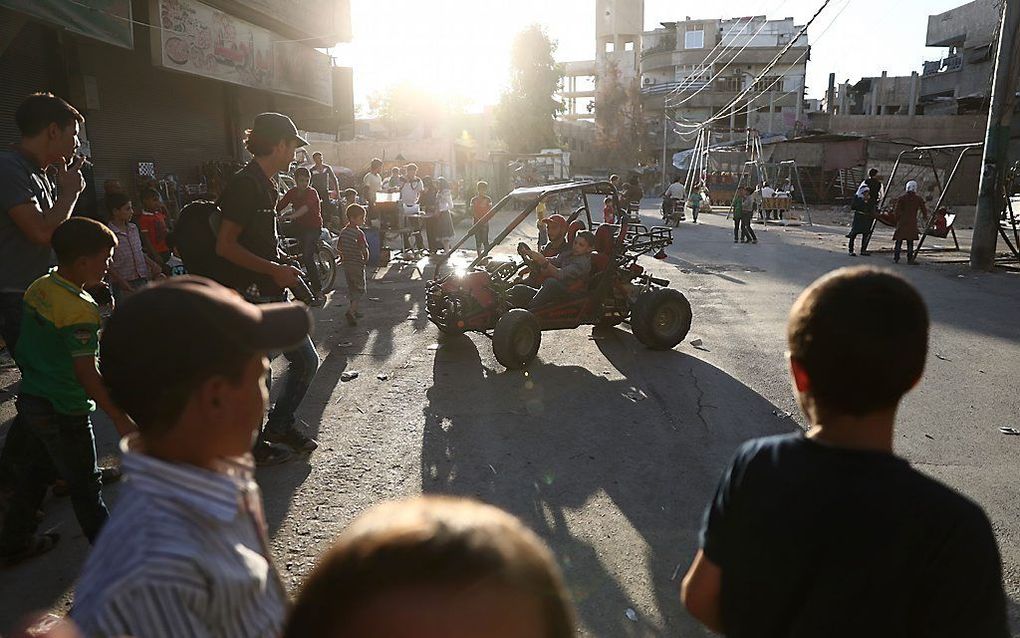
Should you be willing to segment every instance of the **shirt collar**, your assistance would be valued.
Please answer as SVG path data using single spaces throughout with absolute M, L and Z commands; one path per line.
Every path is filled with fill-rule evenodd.
M 75 294 L 80 294 L 84 288 L 60 276 L 57 271 L 58 267 L 55 266 L 50 269 L 49 274 L 57 284 Z
M 171 463 L 146 454 L 139 435 L 128 435 L 120 442 L 126 479 L 134 488 L 151 495 L 171 499 L 208 516 L 224 522 L 232 521 L 243 507 L 244 498 L 259 491 L 254 478 L 254 464 L 250 455 L 237 459 L 224 459 L 218 462 L 216 471 L 181 463 Z

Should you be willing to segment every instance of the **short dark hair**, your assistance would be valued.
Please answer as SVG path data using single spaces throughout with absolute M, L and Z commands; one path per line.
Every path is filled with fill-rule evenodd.
M 595 244 L 595 236 L 593 232 L 586 230 L 582 230 L 575 235 L 575 239 L 580 238 L 584 239 L 588 245 L 593 247 Z
M 493 506 L 461 498 L 431 496 L 375 505 L 344 530 L 336 544 L 324 555 L 303 586 L 282 634 L 284 638 L 325 638 L 346 635 L 358 612 L 387 594 L 419 587 L 456 591 L 467 588 L 494 587 L 534 597 L 541 611 L 547 638 L 568 638 L 575 635 L 575 620 L 559 568 L 547 546 L 517 518 Z M 452 604 L 449 613 L 459 613 Z
M 477 191 L 486 190 L 488 189 L 489 185 L 486 181 L 483 180 L 479 180 L 476 185 L 476 189 Z
M 383 164 L 382 160 L 377 158 L 373 158 L 375 159 L 372 159 L 370 164 L 371 168 L 381 168 Z
M 141 191 L 140 198 L 143 201 L 150 199 L 160 199 L 159 193 L 155 189 L 147 188 Z
M 312 153 L 312 156 L 313 160 L 316 156 L 320 157 L 324 157 L 323 156 L 322 152 L 318 151 L 316 151 Z
M 859 416 L 894 407 L 923 374 L 928 345 L 929 319 L 925 303 L 914 287 L 904 279 L 890 272 L 870 267 L 838 269 L 817 280 L 803 292 L 791 309 L 787 330 L 789 355 L 802 366 L 810 381 L 810 393 L 821 407 L 843 414 Z
M 305 167 L 299 167 L 294 171 L 294 175 L 295 179 L 298 175 L 304 174 L 310 178 L 310 170 Z
M 268 136 L 264 134 L 257 134 L 253 130 L 249 129 L 245 131 L 243 143 L 245 147 L 252 156 L 257 157 L 263 157 L 271 154 L 277 145 L 284 140 L 289 139 L 289 135 L 272 136 Z
M 75 122 L 84 123 L 84 118 L 79 111 L 64 100 L 49 93 L 38 92 L 30 95 L 24 99 L 17 109 L 15 115 L 15 121 L 22 137 L 33 137 L 41 133 L 52 124 L 57 124 L 62 130 Z
M 364 219 L 366 215 L 366 211 L 365 207 L 358 204 L 349 204 L 345 210 L 346 215 L 348 219 L 352 218 L 360 219 Z
M 122 193 L 113 192 L 106 195 L 104 199 L 105 206 L 108 213 L 121 208 L 131 201 L 129 197 Z
M 879 172 L 877 168 L 871 168 L 868 173 L 869 177 L 873 177 L 877 175 Z
M 51 238 L 51 246 L 57 258 L 59 264 L 69 266 L 82 257 L 90 257 L 116 246 L 118 241 L 114 233 L 104 224 L 89 218 L 78 216 L 73 216 L 61 223 L 53 232 Z

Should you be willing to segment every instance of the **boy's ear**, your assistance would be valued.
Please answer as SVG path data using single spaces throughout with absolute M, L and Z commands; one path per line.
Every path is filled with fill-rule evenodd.
M 811 389 L 811 385 L 809 377 L 802 364 L 788 353 L 787 356 L 789 363 L 791 376 L 794 382 L 796 390 L 801 393 L 808 393 Z

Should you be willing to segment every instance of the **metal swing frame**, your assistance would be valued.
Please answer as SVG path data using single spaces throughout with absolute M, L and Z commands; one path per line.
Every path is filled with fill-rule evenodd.
M 892 184 L 900 166 L 904 158 L 909 155 L 915 155 L 914 159 L 923 162 L 927 160 L 939 191 L 939 196 L 928 217 L 917 245 L 912 254 L 908 254 L 908 260 L 915 260 L 920 252 L 925 240 L 934 228 L 934 224 L 936 217 L 935 212 L 941 207 L 950 187 L 953 182 L 964 159 L 967 155 L 974 152 L 981 153 L 984 146 L 983 142 L 922 146 L 918 146 L 902 151 L 898 155 L 888 179 L 888 185 Z M 944 151 L 958 151 L 957 157 L 944 185 L 939 177 L 938 168 L 935 162 L 935 153 Z M 949 225 L 949 232 L 953 239 L 955 247 L 949 250 L 961 251 L 960 245 L 955 230 L 955 223 Z M 878 206 L 878 212 L 883 209 L 889 196 L 890 188 L 885 188 Z M 871 232 L 873 233 L 878 223 L 877 218 L 872 221 Z

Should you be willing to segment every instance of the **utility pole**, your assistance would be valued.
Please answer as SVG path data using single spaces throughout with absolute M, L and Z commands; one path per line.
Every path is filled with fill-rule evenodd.
M 663 116 L 663 141 L 662 164 L 662 176 L 661 181 L 663 190 L 665 189 L 667 181 L 667 133 L 668 118 L 666 112 L 666 107 L 664 103 Z
M 1007 169 L 1011 122 L 1016 103 L 1017 76 L 1020 71 L 1020 48 L 1015 41 L 1020 29 L 1020 0 L 1005 0 L 1001 20 L 985 141 L 970 259 L 971 269 L 989 271 L 994 265 L 999 218 L 1003 199 L 1003 182 Z

